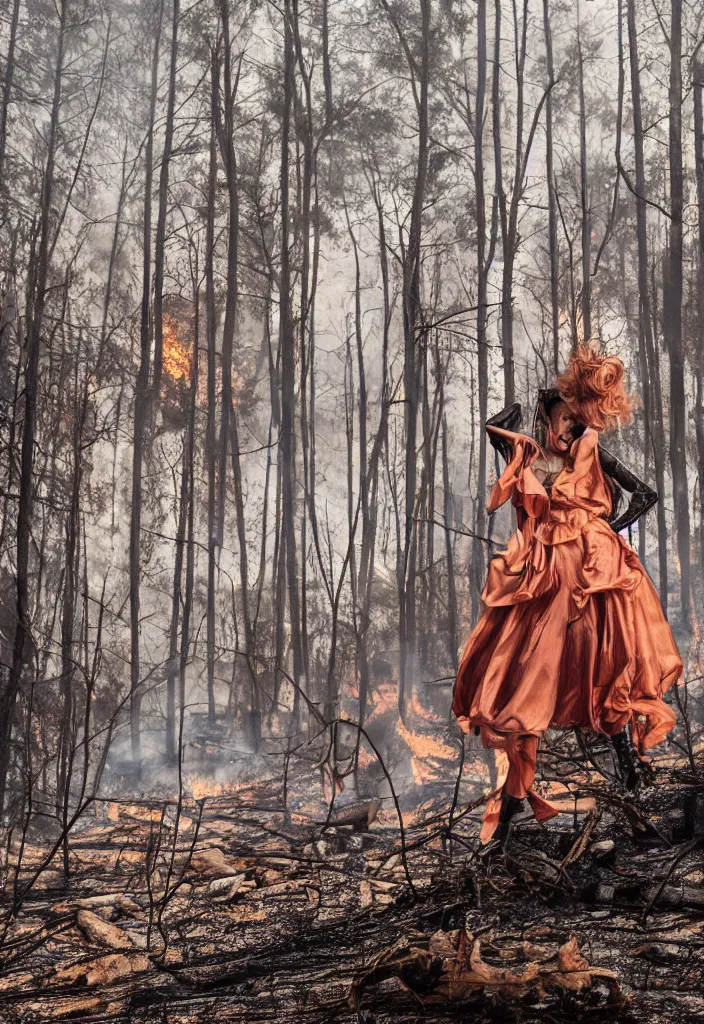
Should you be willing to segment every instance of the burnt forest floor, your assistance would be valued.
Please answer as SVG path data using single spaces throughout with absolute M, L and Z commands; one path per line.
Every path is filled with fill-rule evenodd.
M 427 784 L 421 806 L 408 810 L 409 794 L 399 801 L 404 823 L 403 843 L 393 799 L 334 806 L 330 815 L 312 799 L 281 806 L 280 784 L 271 779 L 249 779 L 214 796 L 175 800 L 102 800 L 72 832 L 68 849 L 68 880 L 62 868 L 63 849 L 46 865 L 52 837 L 29 830 L 17 874 L 20 837 L 12 839 L 2 909 L 7 920 L 0 951 L 0 1022 L 11 1024 L 69 1020 L 154 1024 L 331 1022 L 500 1021 L 658 1021 L 667 1024 L 704 1019 L 704 864 L 702 858 L 704 773 L 683 761 L 663 759 L 651 785 L 630 797 L 607 772 L 587 770 L 567 739 L 543 765 L 544 791 L 562 798 L 562 813 L 544 826 L 532 820 L 517 824 L 507 855 L 485 864 L 476 857 L 482 789 L 462 784 L 454 811 L 452 766 L 444 783 Z M 320 785 L 309 765 L 291 763 L 290 792 Z M 659 831 L 658 845 L 647 848 L 633 838 L 647 821 Z

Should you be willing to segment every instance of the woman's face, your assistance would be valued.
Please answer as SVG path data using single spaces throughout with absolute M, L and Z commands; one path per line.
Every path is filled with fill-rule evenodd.
M 575 437 L 575 429 L 577 425 L 577 421 L 568 408 L 564 401 L 557 401 L 550 410 L 550 419 L 553 443 L 557 451 L 566 453 Z

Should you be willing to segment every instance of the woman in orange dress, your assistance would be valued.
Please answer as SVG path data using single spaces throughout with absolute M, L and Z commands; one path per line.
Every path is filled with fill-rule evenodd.
M 454 693 L 453 710 L 464 731 L 479 730 L 484 746 L 506 751 L 509 769 L 500 795 L 487 805 L 482 832 L 486 850 L 504 848 L 513 818 L 527 797 L 537 820 L 545 820 L 558 812 L 533 790 L 539 737 L 548 727 L 580 727 L 612 736 L 622 768 L 628 764 L 630 728 L 639 754 L 664 739 L 675 723 L 675 713 L 661 698 L 682 673 L 682 663 L 655 589 L 633 548 L 617 531 L 635 520 L 657 497 L 599 445 L 600 432 L 630 419 L 631 403 L 624 390 L 622 362 L 584 345 L 574 357 L 542 411 L 543 443 L 491 421 L 486 426 L 493 444 L 503 452 L 509 464 L 493 489 L 488 509 L 493 512 L 510 498 L 516 510 L 518 528 L 503 551 L 492 557 L 482 598 L 486 609 L 464 648 Z M 612 520 L 618 478 L 634 494 L 626 514 Z M 513 426 L 520 417 L 520 405 L 505 411 L 503 422 Z M 635 781 L 631 764 L 629 786 Z

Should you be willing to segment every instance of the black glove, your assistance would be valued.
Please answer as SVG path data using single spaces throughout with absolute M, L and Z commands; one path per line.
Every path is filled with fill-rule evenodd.
M 619 532 L 634 523 L 659 501 L 657 492 L 648 486 L 626 467 L 622 462 L 600 444 L 598 448 L 601 466 L 604 473 L 612 480 L 631 494 L 629 504 L 622 514 L 618 515 L 617 501 L 614 501 L 614 512 L 608 521 L 614 531 Z

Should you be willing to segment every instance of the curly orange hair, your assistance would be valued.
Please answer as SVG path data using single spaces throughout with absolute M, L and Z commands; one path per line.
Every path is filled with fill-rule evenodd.
M 574 416 L 582 423 L 599 431 L 612 429 L 618 425 L 630 422 L 635 400 L 624 389 L 624 365 L 618 357 L 604 355 L 594 343 L 588 343 L 580 346 L 570 360 L 565 372 L 557 380 L 557 387 L 561 396 Z

